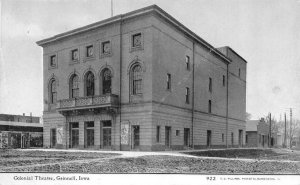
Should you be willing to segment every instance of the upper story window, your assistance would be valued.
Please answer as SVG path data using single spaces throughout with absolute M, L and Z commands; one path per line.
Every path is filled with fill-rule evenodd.
M 75 49 L 71 51 L 71 60 L 74 61 L 78 61 L 79 59 L 79 50 L 77 49 Z
M 50 55 L 50 59 L 49 66 L 53 68 L 57 66 L 57 56 L 56 55 L 52 55 L 51 57 Z
M 86 57 L 93 57 L 94 55 L 94 49 L 93 45 L 90 45 L 86 47 Z
M 188 56 L 187 55 L 185 61 L 186 65 L 186 69 L 189 70 L 190 70 L 190 57 Z
M 103 90 L 102 90 L 103 92 L 101 93 L 106 94 L 112 93 L 111 92 L 112 76 L 111 70 L 107 68 L 103 70 L 102 75 L 102 82 Z
M 73 75 L 72 76 L 70 80 L 70 97 L 73 98 L 79 97 L 79 77 L 75 74 Z
M 209 78 L 209 92 L 212 92 L 212 78 Z
M 85 76 L 85 95 L 88 96 L 94 96 L 94 88 L 95 90 L 94 86 L 95 87 L 94 83 L 95 85 L 94 79 L 94 75 L 90 70 Z
M 107 55 L 111 54 L 111 45 L 110 41 L 104 41 L 106 42 L 102 42 L 101 45 L 101 55 Z
M 142 94 L 142 69 L 140 65 L 137 65 L 133 67 L 131 72 L 132 86 L 132 93 L 133 95 Z
M 238 73 L 238 77 L 241 77 L 241 69 L 239 67 Z
M 185 101 L 188 105 L 189 104 L 190 90 L 187 86 L 186 89 Z
M 223 75 L 223 85 L 225 88 L 226 80 L 225 75 Z
M 49 96 L 50 102 L 51 104 L 55 104 L 57 101 L 57 89 L 56 82 L 53 78 L 50 83 L 50 90 L 49 88 L 50 92 L 50 98 Z
M 167 76 L 167 90 L 171 90 L 171 74 L 168 73 Z
M 133 35 L 132 36 L 132 47 L 135 48 L 142 47 L 142 34 L 141 33 L 137 33 Z
M 208 102 L 208 113 L 212 113 L 212 103 L 210 99 Z

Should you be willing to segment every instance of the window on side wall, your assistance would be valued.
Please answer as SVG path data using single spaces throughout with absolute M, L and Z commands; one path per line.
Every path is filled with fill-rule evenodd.
M 212 78 L 209 78 L 209 92 L 212 92 Z
M 190 70 L 190 57 L 188 56 L 187 55 L 185 60 L 186 64 L 186 69 L 189 70 Z
M 160 142 L 160 126 L 157 126 L 156 131 L 156 142 Z
M 168 73 L 167 76 L 167 90 L 171 90 L 171 74 Z
M 212 113 L 212 103 L 210 99 L 208 102 L 208 113 Z
M 190 95 L 190 91 L 189 87 L 186 87 L 185 101 L 188 105 L 189 103 Z

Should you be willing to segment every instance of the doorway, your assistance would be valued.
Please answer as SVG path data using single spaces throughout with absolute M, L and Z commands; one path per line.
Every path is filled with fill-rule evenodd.
M 243 143 L 243 130 L 239 130 L 239 146 L 242 147 Z
M 184 146 L 188 147 L 190 145 L 189 141 L 190 143 L 190 129 L 188 128 L 184 128 Z
M 167 126 L 165 128 L 165 146 L 170 148 L 171 146 L 171 127 Z
M 55 148 L 56 146 L 56 128 L 52 128 L 50 131 L 50 148 Z
M 211 146 L 211 140 L 212 134 L 211 130 L 207 130 L 207 147 L 210 148 Z
M 94 147 L 94 122 L 92 121 L 87 121 L 89 122 L 85 122 L 85 148 L 90 148 Z
M 70 148 L 78 148 L 79 146 L 79 123 L 77 122 L 72 122 L 74 123 L 70 123 Z
M 102 124 L 102 131 L 103 135 L 102 133 L 103 137 L 102 135 L 103 141 L 103 148 L 106 149 L 110 149 L 111 147 L 111 129 L 112 125 L 110 120 L 106 121 L 103 121 Z
M 133 127 L 132 125 L 133 137 L 133 149 L 138 149 L 140 145 L 140 126 L 136 125 L 134 125 Z

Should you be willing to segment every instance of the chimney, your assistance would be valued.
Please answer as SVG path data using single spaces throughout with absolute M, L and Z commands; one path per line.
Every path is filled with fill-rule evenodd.
M 25 116 L 25 113 L 23 113 L 23 116 Z

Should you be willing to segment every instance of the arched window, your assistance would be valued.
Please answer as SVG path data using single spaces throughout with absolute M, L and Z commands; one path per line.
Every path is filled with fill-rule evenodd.
M 76 74 L 72 75 L 72 76 L 70 80 L 70 98 L 74 98 L 79 96 L 79 87 L 78 83 L 79 79 L 77 75 Z
M 107 94 L 111 93 L 111 86 L 112 76 L 111 71 L 107 68 L 103 70 L 102 76 L 102 80 L 103 94 Z
M 94 96 L 94 75 L 93 73 L 89 71 L 86 75 L 85 80 L 85 85 L 86 89 L 85 93 L 86 91 L 86 96 Z
M 132 86 L 132 93 L 133 95 L 142 94 L 142 69 L 140 65 L 137 65 L 133 67 L 131 72 Z
M 57 95 L 56 82 L 53 78 L 50 83 L 50 103 L 52 104 L 56 103 L 57 99 Z

